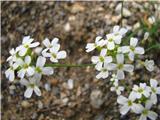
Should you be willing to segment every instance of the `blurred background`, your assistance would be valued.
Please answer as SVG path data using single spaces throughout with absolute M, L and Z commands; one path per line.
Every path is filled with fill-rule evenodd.
M 63 2 L 11 2 L 3 2 L 1 4 L 1 45 L 2 55 L 1 59 L 2 71 L 2 93 L 1 97 L 2 101 L 2 120 L 66 120 L 64 119 L 73 120 L 136 120 L 134 114 L 129 114 L 125 116 L 120 116 L 117 103 L 116 102 L 116 94 L 109 91 L 110 87 L 107 80 L 98 80 L 95 78 L 96 72 L 93 67 L 79 68 L 57 68 L 54 75 L 50 77 L 43 77 L 41 91 L 42 89 L 42 96 L 38 97 L 34 95 L 31 99 L 25 99 L 23 95 L 25 88 L 21 86 L 15 80 L 15 83 L 11 83 L 5 78 L 4 73 L 8 66 L 5 59 L 9 56 L 9 50 L 19 45 L 22 41 L 23 36 L 29 35 L 37 41 L 42 42 L 47 36 L 50 40 L 57 36 L 60 40 L 61 48 L 66 50 L 68 55 L 67 59 L 61 61 L 61 63 L 73 63 L 77 64 L 86 63 L 90 63 L 90 58 L 94 53 L 89 54 L 85 52 L 85 47 L 88 42 L 94 42 L 96 36 L 99 35 L 105 36 L 105 34 L 111 31 L 114 25 L 122 25 L 130 30 L 129 35 L 138 37 L 139 39 L 143 39 L 144 33 L 149 31 L 150 37 L 146 41 L 141 41 L 141 45 L 147 49 L 150 47 L 160 43 L 160 3 L 155 1 L 153 2 L 123 2 L 123 19 L 121 19 L 121 12 L 122 2 L 112 2 L 114 1 L 103 2 L 99 1 L 95 2 L 77 2 L 73 1 Z M 144 58 L 154 59 L 157 66 L 155 71 L 151 73 L 138 69 L 133 78 L 129 78 L 132 82 L 127 82 L 129 85 L 139 79 L 144 80 L 153 77 L 160 80 L 160 50 L 155 47 L 154 49 L 148 51 L 146 56 Z M 72 89 L 68 89 L 67 84 L 69 78 L 73 80 L 74 87 Z M 156 109 L 160 120 L 160 105 L 158 105 Z

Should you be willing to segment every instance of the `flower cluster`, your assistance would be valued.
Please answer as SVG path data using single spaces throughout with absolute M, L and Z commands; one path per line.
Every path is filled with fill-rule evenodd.
M 138 46 L 138 39 L 133 37 L 130 38 L 130 42 L 129 45 L 124 45 L 123 42 L 125 42 L 125 39 L 123 39 L 128 30 L 124 28 L 120 28 L 119 26 L 114 26 L 113 30 L 111 33 L 107 34 L 105 38 L 98 36 L 96 38 L 95 43 L 88 43 L 86 47 L 86 52 L 90 52 L 96 49 L 100 52 L 100 55 L 98 56 L 92 56 L 91 60 L 94 65 L 95 63 L 95 69 L 99 71 L 99 74 L 95 77 L 98 79 L 102 78 L 104 79 L 108 77 L 109 75 L 109 73 L 111 70 L 113 75 L 116 71 L 116 75 L 118 79 L 124 79 L 125 77 L 124 71 L 125 72 L 133 73 L 134 67 L 132 63 L 135 61 L 135 57 L 138 57 L 138 55 L 141 55 L 145 53 L 144 48 Z M 146 66 L 147 70 L 152 71 L 153 71 L 154 62 L 148 61 L 146 61 L 143 65 Z
M 127 113 L 130 109 L 134 112 L 139 114 L 142 113 L 140 120 L 146 120 L 148 116 L 150 119 L 154 120 L 157 118 L 157 114 L 154 112 L 150 111 L 152 104 L 156 104 L 157 102 L 157 98 L 156 94 L 160 94 L 160 88 L 156 86 L 158 84 L 156 80 L 151 79 L 150 82 L 150 86 L 147 86 L 146 83 L 140 83 L 140 86 L 134 85 L 133 89 L 128 98 L 125 97 L 121 95 L 124 90 L 125 90 L 125 86 L 120 86 L 120 82 L 126 78 L 125 72 L 127 72 L 131 74 L 133 73 L 135 68 L 134 63 L 139 63 L 139 65 L 143 66 L 150 72 L 154 70 L 154 62 L 155 61 L 146 59 L 145 61 L 140 60 L 140 55 L 143 55 L 145 52 L 144 48 L 139 46 L 138 43 L 138 39 L 134 37 L 131 37 L 129 42 L 128 44 L 128 39 L 126 42 L 126 34 L 128 30 L 124 28 L 120 28 L 119 26 L 114 26 L 113 31 L 105 36 L 106 37 L 102 37 L 100 36 L 96 37 L 95 43 L 88 43 L 86 47 L 86 52 L 90 52 L 94 50 L 97 50 L 100 54 L 97 56 L 92 56 L 91 60 L 94 65 L 95 63 L 95 69 L 99 72 L 96 76 L 97 79 L 103 79 L 108 78 L 110 74 L 112 77 L 110 78 L 111 84 L 112 85 L 110 89 L 111 91 L 115 91 L 118 96 L 117 102 L 122 105 L 121 106 L 120 113 L 123 115 Z M 146 104 L 145 108 L 143 105 Z
M 158 93 L 160 96 L 160 87 L 158 87 L 158 83 L 157 80 L 153 79 L 150 79 L 150 86 L 147 86 L 146 83 L 140 83 L 140 85 L 135 85 L 130 93 L 129 97 L 127 98 L 121 95 L 119 96 L 118 97 L 117 101 L 120 105 L 120 113 L 123 115 L 127 114 L 130 110 L 135 113 L 137 114 L 141 114 L 140 119 L 138 120 L 147 120 L 145 119 L 150 118 L 152 120 L 156 120 L 157 116 L 158 117 L 157 113 L 156 113 L 153 111 L 151 109 L 152 106 L 157 104 L 157 97 Z
M 16 76 L 15 76 L 16 74 L 19 79 L 20 77 L 20 82 L 21 84 L 26 86 L 27 88 L 24 94 L 25 97 L 30 98 L 32 95 L 33 91 L 37 94 L 35 95 L 41 96 L 41 92 L 39 88 L 39 84 L 42 77 L 42 75 L 51 75 L 54 73 L 54 69 L 51 67 L 47 67 L 46 64 L 47 58 L 50 58 L 50 61 L 54 63 L 57 63 L 59 59 L 63 59 L 66 58 L 66 52 L 64 51 L 59 51 L 60 49 L 60 44 L 58 43 L 59 39 L 57 38 L 55 38 L 50 42 L 48 38 L 46 38 L 43 42 L 44 48 L 42 47 L 37 47 L 41 44 L 38 42 L 33 42 L 34 38 L 33 40 L 30 36 L 25 36 L 22 41 L 22 44 L 14 49 L 13 47 L 10 51 L 10 58 L 9 56 L 7 60 L 9 63 L 9 68 L 6 70 L 5 74 L 6 76 L 11 82 L 15 80 Z

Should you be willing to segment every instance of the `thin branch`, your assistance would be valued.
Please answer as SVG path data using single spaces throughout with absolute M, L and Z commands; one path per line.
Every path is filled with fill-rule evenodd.
M 123 9 L 124 3 L 123 2 L 125 1 L 122 0 L 121 3 L 122 4 L 121 9 L 121 27 L 123 27 Z
M 91 67 L 96 65 L 92 64 L 47 64 L 44 66 L 49 67 L 87 67 L 91 66 Z

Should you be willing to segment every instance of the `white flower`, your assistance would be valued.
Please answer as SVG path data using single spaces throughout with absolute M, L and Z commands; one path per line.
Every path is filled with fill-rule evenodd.
M 150 83 L 151 95 L 151 100 L 153 103 L 154 104 L 158 103 L 157 102 L 157 94 L 160 94 L 160 87 L 157 87 L 158 83 L 157 80 L 153 79 L 150 79 Z
M 96 76 L 97 79 L 103 78 L 103 79 L 107 78 L 109 74 L 107 68 L 107 64 L 104 63 L 104 66 L 98 71 L 100 71 Z
M 145 32 L 144 36 L 144 40 L 147 40 L 149 36 L 149 32 Z
M 97 36 L 95 40 L 95 43 L 88 43 L 86 46 L 86 52 L 90 52 L 94 50 L 95 48 L 104 46 L 105 44 L 105 40 L 103 40 L 101 36 Z
M 101 70 L 104 63 L 107 64 L 111 62 L 112 62 L 112 57 L 110 56 L 106 56 L 107 52 L 107 49 L 102 49 L 100 53 L 100 56 L 92 56 L 91 61 L 94 62 L 92 63 L 97 65 L 95 67 L 97 70 Z
M 21 45 L 18 47 L 17 48 L 19 52 L 20 57 L 21 56 L 24 56 L 27 52 L 29 48 L 33 48 L 38 46 L 39 44 L 39 42 L 36 42 L 32 43 L 34 39 L 30 38 L 30 36 L 26 36 L 23 38 L 22 45 Z
M 10 80 L 8 81 L 13 81 L 15 78 L 15 70 L 16 70 L 18 66 L 14 65 L 12 66 L 11 64 L 10 68 L 8 68 L 5 72 L 6 77 Z
M 155 22 L 156 21 L 154 16 L 152 16 L 148 18 L 148 22 L 151 24 L 154 24 Z
M 29 81 L 24 78 L 20 80 L 20 82 L 21 84 L 26 86 L 27 88 L 24 94 L 24 95 L 26 98 L 30 98 L 32 96 L 33 90 L 35 92 L 37 96 L 41 96 L 41 92 L 38 86 L 39 86 L 39 81 L 40 81 L 38 77 L 37 79 L 34 75 L 33 77 L 31 77 L 30 76 Z
M 26 56 L 24 60 L 24 61 L 21 59 L 20 59 L 17 61 L 21 67 L 21 68 L 18 72 L 18 77 L 23 78 L 24 78 L 25 74 L 27 73 L 28 76 L 32 76 L 34 73 L 35 72 L 33 67 L 30 66 L 31 61 L 31 57 L 30 56 Z
M 150 118 L 152 120 L 156 120 L 157 116 L 158 117 L 157 113 L 154 112 L 150 110 L 150 109 L 152 105 L 151 101 L 147 101 L 145 105 L 145 107 L 142 107 L 140 119 L 138 120 L 147 120 L 147 118 Z
M 124 53 L 128 53 L 128 56 L 131 61 L 134 61 L 134 58 L 135 54 L 140 54 L 140 55 L 144 54 L 144 48 L 140 47 L 136 47 L 138 42 L 138 39 L 137 38 L 133 38 L 133 36 L 130 40 L 130 46 L 125 46 L 119 47 L 118 51 Z
M 11 63 L 15 62 L 17 59 L 17 55 L 18 49 L 16 48 L 17 49 L 12 48 L 9 52 L 11 56 L 8 57 L 7 60 L 8 61 Z
M 123 34 L 124 36 L 127 31 L 127 29 L 123 28 L 121 28 L 121 30 L 119 26 L 114 26 L 113 31 L 114 32 L 106 35 L 107 39 L 107 47 L 109 50 L 113 50 L 115 48 L 115 44 L 120 44 L 121 42 L 121 38 L 122 40 Z
M 124 91 L 124 88 L 125 87 L 116 85 L 110 88 L 111 91 L 116 91 L 117 95 L 121 95 L 121 92 Z
M 122 105 L 120 108 L 120 112 L 123 116 L 124 115 L 128 113 L 128 111 L 132 110 L 133 112 L 138 114 L 139 113 L 141 112 L 143 106 L 140 104 L 138 104 L 134 103 L 135 99 L 135 97 L 131 94 L 130 93 L 129 98 L 127 98 L 121 95 L 117 98 L 117 102 L 121 105 Z
M 50 41 L 47 37 L 43 42 L 43 43 L 46 48 L 42 51 L 42 55 L 43 54 L 49 50 L 52 50 L 50 49 L 54 47 L 55 48 L 56 46 L 57 49 L 60 48 L 60 44 L 59 43 L 58 44 L 59 40 L 58 38 L 54 38 L 50 43 Z
M 66 51 L 62 50 L 64 51 L 59 51 L 60 47 L 61 46 L 57 47 L 52 47 L 50 50 L 50 52 L 44 52 L 43 55 L 45 57 L 49 57 L 51 62 L 57 63 L 59 59 L 63 59 L 66 58 L 67 54 L 66 55 Z
M 118 79 L 124 79 L 125 78 L 124 71 L 131 72 L 133 72 L 134 66 L 129 64 L 124 64 L 124 55 L 122 54 L 118 54 L 116 55 L 117 63 L 118 64 L 110 63 L 107 65 L 108 70 L 117 70 L 117 75 L 116 75 Z
M 41 56 L 39 56 L 36 63 L 35 71 L 37 75 L 41 78 L 41 76 L 42 74 L 47 75 L 52 75 L 53 73 L 53 68 L 49 67 L 44 67 L 46 60 L 47 59 Z
M 150 70 L 150 72 L 154 70 L 154 61 L 152 60 L 145 60 L 144 65 L 149 72 Z
M 140 86 L 134 85 L 133 88 L 133 94 L 134 94 L 136 98 L 140 99 L 142 96 L 143 95 L 148 98 L 150 95 L 150 89 L 147 85 L 146 87 L 146 83 L 140 83 Z
M 116 86 L 117 86 L 119 81 L 120 80 L 116 78 L 118 77 L 114 74 L 112 74 L 112 78 L 109 80 L 114 83 L 112 84 Z

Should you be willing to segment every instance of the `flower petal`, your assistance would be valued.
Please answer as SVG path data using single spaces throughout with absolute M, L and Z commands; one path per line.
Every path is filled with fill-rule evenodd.
M 86 52 L 90 52 L 94 50 L 95 48 L 95 44 L 93 43 L 88 43 L 86 47 Z
M 44 38 L 46 39 L 42 41 L 44 42 L 42 42 L 45 47 L 49 48 L 51 45 L 50 40 L 48 38 Z
M 112 57 L 110 56 L 108 56 L 104 58 L 104 61 L 106 64 L 112 62 Z
M 107 78 L 109 74 L 108 75 L 108 71 L 103 72 L 103 71 L 99 73 L 96 77 L 98 79 L 103 78 L 103 79 Z
M 134 66 L 129 64 L 124 64 L 124 66 L 123 70 L 129 72 L 133 72 Z
M 144 54 L 144 48 L 140 47 L 136 47 L 134 52 L 137 54 Z
M 57 53 L 57 59 L 62 59 L 66 58 L 67 54 L 66 51 L 61 51 Z
M 127 114 L 127 113 L 130 109 L 131 108 L 126 105 L 122 106 L 120 109 L 120 113 L 123 115 Z
M 60 46 L 61 45 L 58 44 L 54 45 L 51 49 L 50 47 L 50 52 L 53 53 L 57 54 L 58 50 L 59 52 Z
M 24 62 L 25 60 L 25 62 L 28 66 L 31 62 L 31 57 L 30 56 L 26 56 Z
M 98 70 L 101 70 L 102 69 L 103 63 L 102 62 L 98 62 L 95 67 L 97 71 Z
M 128 56 L 131 61 L 134 61 L 134 52 L 129 52 Z
M 26 53 L 28 49 L 23 46 L 22 45 L 20 50 L 19 53 L 20 56 L 24 56 Z
M 22 44 L 30 43 L 34 40 L 29 38 L 31 37 L 30 36 L 25 36 L 24 38 L 23 36 Z
M 143 107 L 141 104 L 136 104 L 134 102 L 131 108 L 133 111 L 133 112 L 138 114 L 142 112 L 144 108 Z
M 130 50 L 129 46 L 123 46 L 118 48 L 118 52 L 123 53 L 128 53 Z
M 22 69 L 18 71 L 18 77 L 23 78 L 24 78 L 24 76 L 26 72 L 26 70 Z
M 41 56 L 39 56 L 36 63 L 36 67 L 43 67 L 44 66 L 46 62 L 46 58 L 45 58 Z
M 91 60 L 95 65 L 99 60 L 99 56 L 92 56 L 91 59 Z
M 31 44 L 28 46 L 31 48 L 37 47 L 40 43 L 38 42 L 35 42 Z
M 32 67 L 28 67 L 27 72 L 28 75 L 31 76 L 35 73 L 34 68 Z
M 128 30 L 125 28 L 121 28 L 119 32 L 122 36 L 126 34 Z
M 133 36 L 130 40 L 130 46 L 131 46 L 135 47 L 137 45 L 138 41 L 138 39 L 137 38 L 133 38 Z
M 152 93 L 150 97 L 151 100 L 153 104 L 156 104 L 157 102 L 157 95 L 154 93 Z
M 119 32 L 120 26 L 116 25 L 113 27 L 113 32 L 115 33 Z
M 42 69 L 42 73 L 45 75 L 52 75 L 54 72 L 53 68 L 49 67 L 46 67 Z
M 20 80 L 20 83 L 25 86 L 26 86 L 30 83 L 24 78 Z
M 28 87 L 24 94 L 24 95 L 26 98 L 30 98 L 32 96 L 33 90 L 32 88 Z
M 56 58 L 52 57 L 50 57 L 50 61 L 55 63 L 59 62 L 58 61 Z
M 152 87 L 156 88 L 158 84 L 157 80 L 153 79 L 150 79 L 150 83 L 151 87 Z
M 35 92 L 37 96 L 41 96 L 41 92 L 39 88 L 36 86 L 34 88 L 34 92 Z
M 117 73 L 117 78 L 120 79 L 124 79 L 125 76 L 123 71 L 122 70 L 118 70 Z
M 152 120 L 156 120 L 157 116 L 158 117 L 157 113 L 153 112 L 154 111 L 149 111 L 148 113 L 148 117 Z
M 115 47 L 115 45 L 113 41 L 112 42 L 108 42 L 107 44 L 107 48 L 110 50 L 113 50 Z
M 107 52 L 107 49 L 102 49 L 100 53 L 100 56 L 104 56 L 102 57 L 106 56 Z
M 123 105 L 129 100 L 127 98 L 121 95 L 119 97 L 118 95 L 117 102 L 122 105 Z
M 53 38 L 51 42 L 51 43 L 54 47 L 55 44 L 58 44 L 59 40 L 58 38 Z
M 122 54 L 118 54 L 116 55 L 117 63 L 121 63 L 121 65 L 124 61 L 124 55 Z
M 139 120 L 147 120 L 147 116 L 142 114 L 141 115 Z
M 107 69 L 110 70 L 115 70 L 117 65 L 113 63 L 108 63 L 107 65 Z

